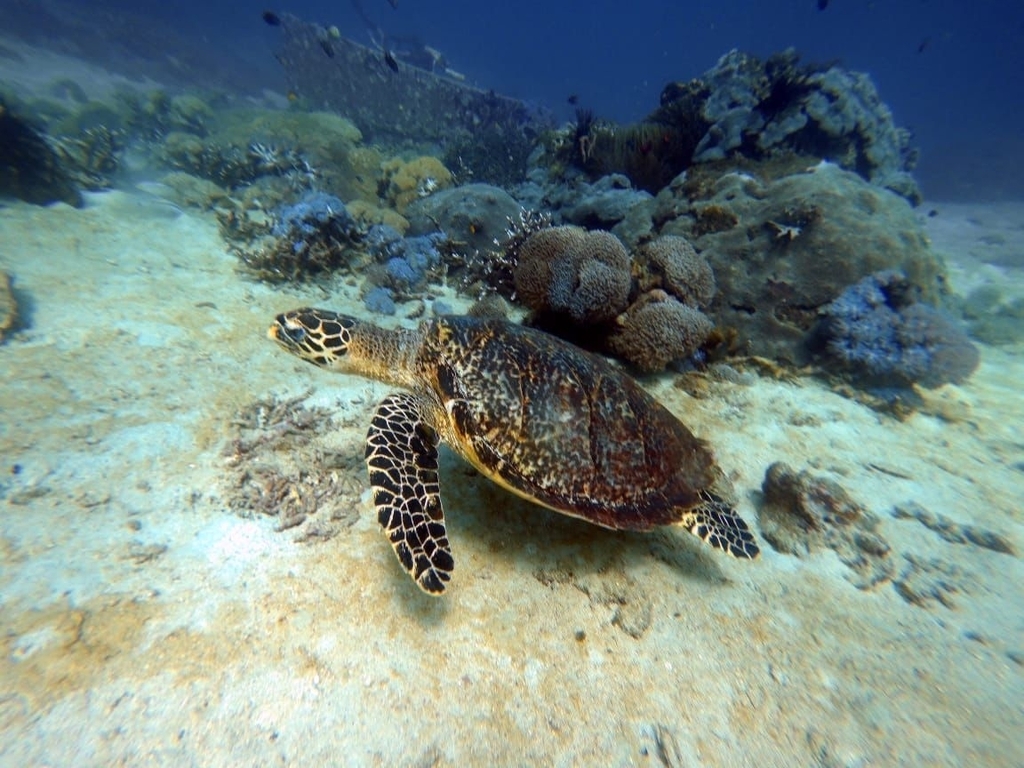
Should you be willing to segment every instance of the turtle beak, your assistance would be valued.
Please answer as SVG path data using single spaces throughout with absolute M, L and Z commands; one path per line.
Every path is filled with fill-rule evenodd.
M 268 337 L 286 348 L 293 349 L 298 346 L 306 339 L 307 333 L 305 327 L 300 323 L 284 314 L 278 314 L 267 332 Z

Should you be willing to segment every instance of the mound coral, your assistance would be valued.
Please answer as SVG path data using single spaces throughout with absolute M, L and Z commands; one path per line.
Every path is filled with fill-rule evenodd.
M 839 297 L 824 308 L 822 321 L 814 342 L 823 345 L 828 359 L 847 371 L 860 383 L 875 386 L 907 387 L 914 382 L 931 389 L 946 383 L 961 383 L 975 370 L 979 362 L 979 352 L 966 335 L 946 316 L 926 304 L 916 302 L 912 285 L 903 273 L 891 270 L 870 275 L 846 289 Z
M 576 226 L 562 226 L 541 230 L 530 237 L 519 249 L 519 260 L 514 275 L 516 289 L 522 301 L 534 311 L 566 317 L 579 326 L 611 321 L 627 306 L 631 284 L 629 253 L 615 236 L 603 231 L 589 232 Z
M 687 239 L 674 235 L 666 235 L 644 244 L 637 249 L 635 255 L 641 275 L 641 289 L 662 288 L 683 303 L 697 307 L 707 306 L 715 294 L 716 286 L 713 272 L 707 260 L 697 252 Z
M 616 319 L 616 326 L 607 339 L 607 346 L 613 353 L 644 372 L 654 372 L 662 370 L 671 362 L 689 357 L 706 341 L 713 328 L 711 321 L 699 310 L 684 304 L 660 290 L 653 290 L 641 297 Z

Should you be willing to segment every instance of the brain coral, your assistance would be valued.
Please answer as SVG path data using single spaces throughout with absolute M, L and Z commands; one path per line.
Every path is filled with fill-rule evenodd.
M 607 343 L 609 350 L 645 373 L 663 370 L 672 361 L 688 357 L 706 341 L 713 327 L 711 321 L 700 311 L 682 303 L 662 291 L 654 290 L 640 298 L 616 320 L 617 328 L 608 336 Z
M 714 275 L 708 261 L 697 252 L 686 238 L 675 235 L 665 235 L 640 246 L 635 253 L 637 261 L 644 275 L 640 283 L 643 289 L 662 288 L 685 304 L 697 307 L 706 306 L 714 296 L 716 289 Z
M 614 235 L 601 231 L 589 232 L 577 226 L 562 226 L 544 229 L 531 236 L 521 247 L 514 277 L 516 290 L 522 301 L 533 310 L 567 317 L 579 325 L 607 322 L 616 317 L 627 305 L 631 283 L 629 253 Z

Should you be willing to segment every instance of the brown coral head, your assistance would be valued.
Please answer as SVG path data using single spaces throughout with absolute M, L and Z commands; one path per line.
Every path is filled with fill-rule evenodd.
M 711 321 L 699 310 L 686 305 L 660 291 L 651 291 L 640 298 L 616 320 L 616 327 L 608 338 L 608 347 L 612 353 L 644 372 L 655 372 L 663 370 L 671 362 L 689 357 L 706 341 L 713 328 Z
M 642 290 L 656 287 L 664 289 L 684 304 L 696 307 L 708 306 L 716 291 L 716 285 L 713 272 L 706 258 L 697 252 L 686 238 L 674 235 L 666 235 L 641 245 L 635 253 L 643 275 L 640 283 Z
M 561 226 L 541 230 L 530 237 L 521 247 L 515 273 L 516 294 L 534 311 L 566 317 L 578 326 L 608 322 L 615 318 L 627 305 L 632 280 L 629 255 L 619 239 L 607 232 L 599 231 L 590 232 L 575 226 Z

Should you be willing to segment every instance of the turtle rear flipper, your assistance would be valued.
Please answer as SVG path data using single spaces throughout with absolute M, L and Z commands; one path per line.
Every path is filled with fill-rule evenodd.
M 755 559 L 759 554 L 759 549 L 753 536 L 745 522 L 731 506 L 709 491 L 700 492 L 702 503 L 690 510 L 680 519 L 679 524 L 710 545 L 724 551 L 731 556 L 743 559 Z
M 450 578 L 454 563 L 447 537 L 439 489 L 436 433 L 423 419 L 418 400 L 414 395 L 402 393 L 388 396 L 378 406 L 367 435 L 366 458 L 378 519 L 403 566 L 423 591 L 440 596 Z

